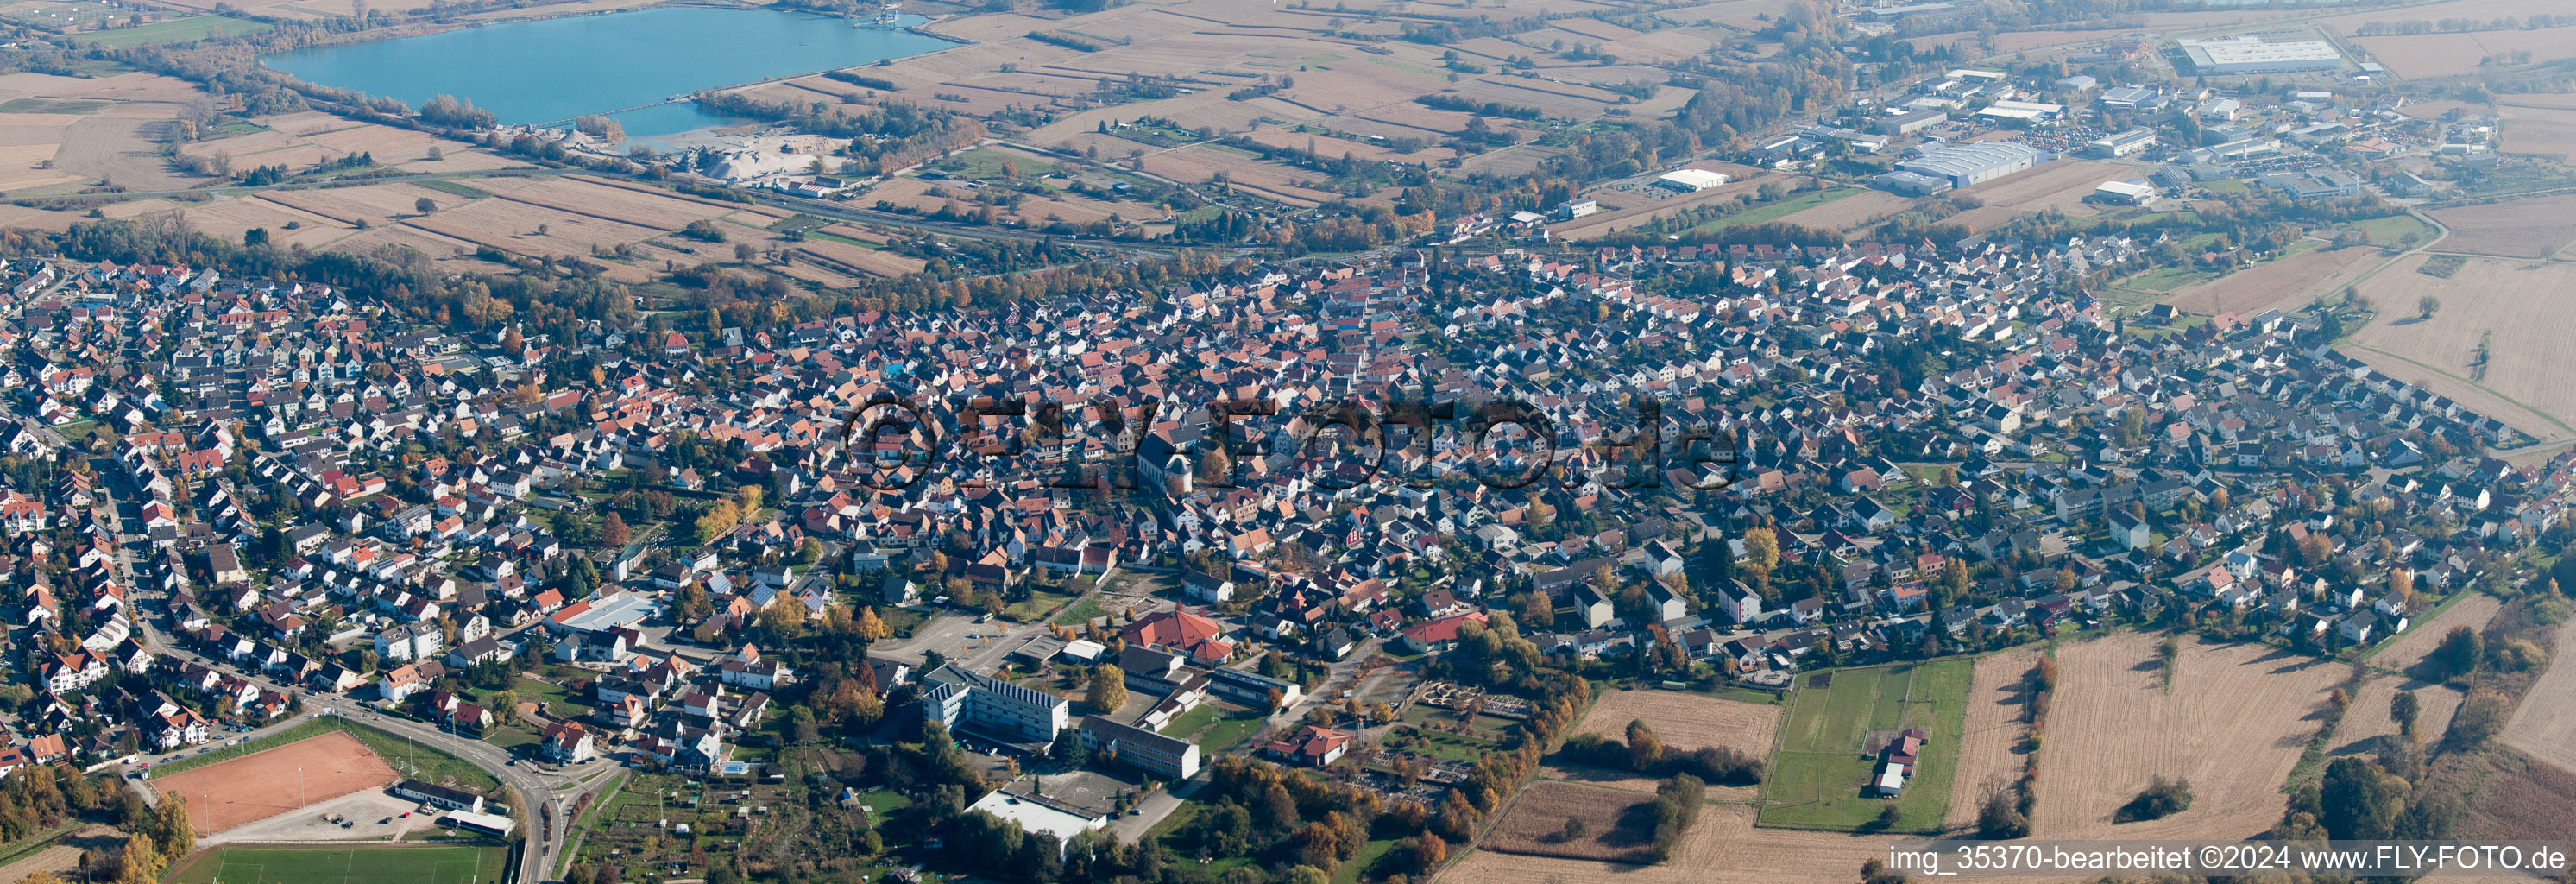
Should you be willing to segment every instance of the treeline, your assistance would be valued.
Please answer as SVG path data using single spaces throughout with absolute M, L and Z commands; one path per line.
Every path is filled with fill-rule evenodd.
M 691 99 L 714 114 L 778 122 L 822 136 L 854 139 L 847 152 L 862 161 L 861 168 L 843 170 L 855 174 L 873 174 L 888 168 L 897 168 L 976 140 L 982 133 L 981 125 L 948 110 L 926 108 L 906 102 L 888 102 L 860 112 L 822 102 L 769 101 L 738 93 L 702 90 L 693 94 Z
M 1699 779 L 1687 774 L 1681 774 L 1659 782 L 1651 809 L 1654 821 L 1651 849 L 1655 861 L 1659 863 L 1669 861 L 1676 851 L 1683 836 L 1696 821 L 1705 803 L 1705 786 Z
M 1688 775 L 1703 781 L 1731 785 L 1753 785 L 1762 780 L 1764 761 L 1732 747 L 1703 747 L 1692 751 L 1671 752 L 1646 723 L 1638 719 L 1627 726 L 1625 742 L 1590 732 L 1569 737 L 1561 751 L 1567 760 L 1589 765 L 1649 774 Z
M 1479 15 L 1472 18 L 1454 20 L 1432 25 L 1405 25 L 1398 38 L 1404 41 L 1428 45 L 1443 45 L 1464 40 L 1486 37 L 1501 37 L 1538 30 L 1548 26 L 1548 19 L 1541 16 L 1529 16 L 1498 20 Z
M 2432 20 L 2371 21 L 2360 24 L 2355 30 L 2356 36 L 2399 35 L 2504 30 L 2536 30 L 2560 27 L 2576 26 L 2576 14 L 2556 15 L 2541 13 L 2518 19 L 2510 16 L 2484 20 L 2462 17 L 2454 17 Z
M 1416 102 L 1431 108 L 1528 121 L 1539 119 L 1543 114 L 1538 108 L 1507 104 L 1500 102 L 1479 102 L 1467 97 L 1451 93 L 1431 93 L 1414 98 Z
M 1979 837 L 1994 841 L 2028 836 L 2037 795 L 2038 764 L 2046 720 L 2055 687 L 2059 684 L 2058 666 L 2053 657 L 2043 655 L 2025 677 L 2025 689 L 2028 695 L 2025 711 L 2026 726 L 2023 771 L 2012 785 L 1989 794 L 1980 807 L 1977 823 Z
M 827 78 L 836 81 L 884 91 L 899 91 L 898 86 L 891 81 L 846 70 L 833 70 L 823 74 Z
M 1630 230 L 1611 233 L 1586 242 L 1590 244 L 1614 246 L 1641 245 L 1749 245 L 1796 246 L 1802 248 L 1838 248 L 1848 240 L 1841 232 L 1777 221 L 1710 230 L 1690 230 L 1669 234 Z
M 418 114 L 425 122 L 457 129 L 476 130 L 493 128 L 497 123 L 497 117 L 493 112 L 475 106 L 470 99 L 461 99 L 445 94 L 439 94 L 423 105 Z
M 1071 34 L 1033 30 L 1024 35 L 1029 39 L 1046 44 L 1087 53 L 1097 52 L 1107 47 L 1103 44 Z

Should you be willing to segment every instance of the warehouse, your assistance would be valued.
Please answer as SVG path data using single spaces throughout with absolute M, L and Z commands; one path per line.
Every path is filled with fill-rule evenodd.
M 2145 128 L 2136 128 L 2089 142 L 2084 150 L 2087 156 L 2098 158 L 2120 158 L 2140 153 L 2157 143 L 2157 137 L 2155 131 Z
M 1881 134 L 1902 136 L 1911 134 L 1947 120 L 1947 115 L 1937 110 L 1917 110 L 1881 118 L 1873 122 L 1871 129 Z
M 1680 169 L 1659 176 L 1655 182 L 1656 186 L 1684 192 L 1695 192 L 1725 184 L 1729 179 L 1725 174 L 1695 169 Z
M 1935 148 L 1916 158 L 1897 164 L 1897 170 L 1948 181 L 1953 187 L 1963 188 L 2032 168 L 2049 158 L 2041 151 L 2025 144 L 2010 142 L 1981 142 Z
M 2156 189 L 2143 180 L 2105 182 L 2098 186 L 2094 196 L 2111 204 L 2142 206 L 2151 205 L 2161 197 Z
M 1977 112 L 1978 116 L 1997 119 L 2027 120 L 2032 121 L 2052 119 L 2062 113 L 2064 107 L 2060 104 L 2001 100 Z
M 2339 70 L 2345 60 L 2332 45 L 2322 41 L 2268 42 L 2256 35 L 2239 35 L 2222 39 L 2183 39 L 2177 43 L 2189 63 L 2199 74 L 2265 74 Z

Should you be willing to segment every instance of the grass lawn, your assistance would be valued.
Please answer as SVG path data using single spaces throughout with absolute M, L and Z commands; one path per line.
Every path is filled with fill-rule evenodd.
M 1480 760 L 1482 752 L 1493 748 L 1495 744 L 1487 741 L 1418 729 L 1410 729 L 1410 737 L 1400 745 L 1387 744 L 1389 748 L 1428 755 L 1446 760 L 1472 764 Z
M 502 880 L 506 873 L 507 850 L 499 847 L 425 846 L 421 847 L 326 848 L 219 848 L 203 853 L 161 879 L 172 884 L 212 884 L 217 881 L 258 882 L 262 884 L 472 884 Z
M 1013 621 L 1021 623 L 1033 622 L 1047 613 L 1072 601 L 1076 595 L 1035 588 L 1031 588 L 1029 598 L 1006 606 L 1000 616 Z
M 1078 626 L 1110 613 L 1094 598 L 1086 597 L 1067 608 L 1052 621 L 1057 625 Z
M 977 148 L 957 155 L 943 166 L 964 177 L 980 180 L 1000 180 L 1011 176 L 1004 168 L 1005 163 L 1021 177 L 1034 178 L 1057 171 L 1057 167 L 1048 161 L 1028 155 L 985 148 Z
M 2416 243 L 2428 240 L 2436 234 L 2434 230 L 2412 215 L 2398 215 L 2360 222 L 2352 226 L 2366 235 L 2369 243 L 2373 245 L 2403 245 L 2407 234 L 2414 234 Z
M 1256 712 L 1245 712 L 1232 715 L 1216 722 L 1199 735 L 1197 742 L 1203 753 L 1213 753 L 1228 750 L 1259 732 L 1266 724 L 1266 716 Z
M 1172 719 L 1160 732 L 1166 735 L 1184 738 L 1197 733 L 1215 721 L 1223 711 L 1219 706 L 1213 703 L 1202 704 Z
M 593 705 L 572 699 L 570 691 L 561 685 L 538 680 L 522 676 L 516 679 L 513 686 L 522 701 L 541 702 L 550 714 L 563 718 L 576 718 L 591 713 Z
M 1864 753 L 1872 734 L 1921 727 L 1932 735 L 1917 770 L 1896 802 L 1900 813 L 1899 831 L 1931 831 L 1943 824 L 1962 733 L 1972 661 L 1946 660 L 1909 667 L 1881 667 L 1831 671 L 1829 686 L 1811 687 L 1812 674 L 1801 674 L 1800 689 L 1790 697 L 1789 722 L 1765 783 L 1761 824 L 1808 828 L 1857 829 L 1875 821 L 1886 801 L 1860 794 L 1876 766 Z
M 444 179 L 427 179 L 414 182 L 422 187 L 468 199 L 480 199 L 492 196 L 489 192 L 466 184 Z
M 1804 193 L 1795 198 L 1757 207 L 1695 226 L 1694 231 L 1719 230 L 1765 223 L 1796 212 L 1862 193 L 1865 189 L 1845 187 Z
M 2226 178 L 2200 183 L 2203 189 L 2214 195 L 2242 194 L 2247 192 L 2251 189 L 2244 181 L 2233 178 Z
M 96 43 L 113 48 L 132 46 L 156 42 L 179 42 L 203 39 L 220 32 L 230 37 L 269 30 L 272 26 L 265 23 L 236 19 L 215 15 L 199 15 L 150 23 L 137 27 L 116 29 L 102 32 L 82 32 L 71 35 L 72 39 Z
M 2167 294 L 2185 286 L 2213 277 L 2209 272 L 2185 267 L 2168 267 L 2148 271 L 2118 282 L 2118 287 L 2135 291 Z
M 1375 863 L 1396 844 L 1396 839 L 1370 840 L 1360 848 L 1350 860 L 1337 869 L 1332 878 L 1333 884 L 1355 884 L 1362 873 Z

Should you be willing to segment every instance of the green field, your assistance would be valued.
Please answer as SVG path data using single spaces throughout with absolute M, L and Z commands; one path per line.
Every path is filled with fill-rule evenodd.
M 15 98 L 0 104 L 0 113 L 61 114 L 87 115 L 107 107 L 110 102 L 91 100 L 49 99 L 31 98 Z
M 1717 230 L 1761 224 L 1801 211 L 1865 192 L 1863 188 L 1848 187 L 1802 193 L 1794 198 L 1757 207 L 1695 226 L 1694 231 Z
M 1764 825 L 1849 830 L 1872 825 L 1886 804 L 1885 800 L 1861 794 L 1874 769 L 1874 761 L 1863 753 L 1872 735 L 1919 727 L 1931 734 L 1916 771 L 1896 802 L 1900 815 L 1897 831 L 1938 830 L 1945 818 L 1961 739 L 1972 663 L 1966 660 L 1946 660 L 1907 667 L 1882 667 L 1831 671 L 1829 687 L 1809 687 L 1813 674 L 1799 675 L 1800 688 L 1791 696 L 1788 722 L 1765 784 L 1759 822 Z
M 328 849 L 217 848 L 200 854 L 162 879 L 169 884 L 216 884 L 227 881 L 243 884 L 476 884 L 501 881 L 506 875 L 507 849 L 498 847 L 432 846 Z
M 2413 241 L 2418 243 L 2431 240 L 2438 232 L 2412 215 L 2397 215 L 2358 222 L 2351 226 L 2364 234 L 2371 245 L 2390 246 L 2407 244 L 2409 234 L 2414 237 Z
M 112 47 L 126 47 L 148 43 L 193 41 L 220 34 L 234 36 L 268 30 L 272 26 L 265 23 L 236 19 L 215 15 L 201 15 L 149 23 L 137 27 L 121 28 L 100 32 L 85 32 L 73 34 L 73 38 Z

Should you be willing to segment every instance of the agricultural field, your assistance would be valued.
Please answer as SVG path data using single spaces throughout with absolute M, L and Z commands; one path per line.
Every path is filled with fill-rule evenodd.
M 1790 224 L 1821 229 L 1854 232 L 1874 225 L 1888 217 L 1912 207 L 1915 199 L 1884 191 L 1870 190 L 1854 196 L 1839 199 L 1781 217 L 1779 221 Z
M 506 877 L 508 849 L 500 847 L 460 846 L 389 846 L 366 848 L 216 848 L 199 853 L 162 878 L 170 884 L 218 884 L 223 881 L 258 882 L 265 884 L 472 884 L 502 880 Z
M 2311 241 L 2307 250 L 2176 289 L 2166 301 L 2182 311 L 2214 316 L 2225 312 L 2248 318 L 2266 309 L 2294 310 L 2322 297 L 2335 294 L 2385 260 L 2376 250 L 2362 247 L 2339 249 L 2322 247 Z
M 2360 37 L 2350 40 L 2398 75 L 2416 79 L 2470 74 L 2518 51 L 2531 51 L 2535 63 L 2576 56 L 2576 41 L 2571 41 L 2567 28 L 2533 30 L 2518 29 Z M 2403 18 L 2444 18 L 2426 7 L 2404 12 Z
M 2259 644 L 2215 645 L 2184 638 L 2169 689 L 2159 659 L 2158 636 L 2124 631 L 2098 639 L 2062 644 L 2057 651 L 2060 679 L 2048 718 L 2032 835 L 2041 838 L 2178 838 L 2233 839 L 2258 833 L 2279 819 L 2282 786 L 2315 730 L 2311 717 L 2345 673 L 2345 667 Z M 2154 821 L 2112 826 L 2112 813 L 2135 797 L 2154 775 L 2186 778 L 2196 796 L 2189 810 Z
M 274 26 L 265 23 L 215 15 L 199 15 L 149 22 L 138 26 L 122 27 L 92 34 L 76 35 L 76 39 L 110 47 L 123 47 L 154 43 L 184 42 L 218 36 L 246 34 L 269 30 Z
M 1752 199 L 1749 194 L 1760 187 L 1761 181 L 1733 180 L 1726 184 L 1689 194 L 1647 189 L 1597 191 L 1586 195 L 1601 205 L 1601 212 L 1553 224 L 1549 227 L 1551 240 L 1575 241 L 1600 237 L 1687 209 L 1710 205 L 1739 198 Z
M 1497 850 L 1476 850 L 1456 862 L 1435 880 L 1443 884 L 1756 884 L 1849 884 L 1864 861 L 1875 858 L 1884 861 L 1889 847 L 1900 839 L 1887 836 L 1855 836 L 1839 832 L 1755 827 L 1753 809 L 1742 805 L 1713 803 L 1703 808 L 1696 824 L 1683 837 L 1670 861 L 1645 867 L 1620 862 L 1505 853 Z
M 1645 807 L 1653 802 L 1653 794 L 1587 785 L 1543 780 L 1528 785 L 1480 845 L 1484 849 L 1520 854 L 1643 864 L 1651 861 L 1652 821 Z M 1583 821 L 1580 831 L 1568 828 L 1570 818 Z
M 1875 821 L 1887 802 L 1861 793 L 1873 773 L 1874 750 L 1903 729 L 1922 728 L 1930 735 L 1921 763 L 1896 802 L 1901 816 L 1896 828 L 1909 831 L 1936 830 L 1946 821 L 1969 698 L 1972 664 L 1965 660 L 1944 660 L 1914 666 L 1862 668 L 1805 674 L 1791 697 L 1788 719 L 1762 791 L 1761 820 L 1764 825 L 1853 830 Z
M 2492 595 L 2473 593 L 2442 610 L 2435 618 L 2421 622 L 2374 653 L 2369 659 L 2373 666 L 2403 673 L 2409 672 L 2438 647 L 2444 634 L 2452 628 L 2464 626 L 2481 633 L 2502 609 L 2502 602 Z
M 2576 772 L 2576 704 L 2565 703 L 2564 698 L 2576 695 L 2576 665 L 2568 664 L 2569 654 L 2576 653 L 2576 628 L 2563 626 L 2558 629 L 2556 646 L 2551 652 L 2555 661 L 2532 686 L 2502 734 L 2504 742 L 2565 771 Z
M 337 731 L 151 780 L 152 787 L 161 793 L 185 796 L 190 800 L 190 822 L 199 834 L 209 834 L 275 816 L 312 803 L 390 784 L 399 778 L 393 769 L 351 734 Z
M 2568 97 L 2551 95 L 2508 95 L 2498 97 L 2498 112 L 2502 127 L 2502 142 L 2499 149 L 2502 153 L 2550 157 L 2565 162 L 2576 159 L 2576 107 L 2544 101 Z
M 2576 193 L 2435 210 L 2427 213 L 2453 231 L 2439 246 L 2443 251 L 2522 258 L 2544 258 L 2555 254 L 2576 237 Z
M 2350 353 L 2392 377 L 2431 389 L 2544 442 L 2576 437 L 2568 422 L 2576 419 L 2576 387 L 2563 382 L 2563 343 L 2576 329 L 2576 315 L 2564 309 L 2564 294 L 2576 285 L 2576 266 L 2482 258 L 2470 259 L 2448 280 L 2415 272 L 2428 257 L 2414 255 L 2358 286 L 2381 311 L 2380 318 L 2352 335 Z M 2416 319 L 2417 298 L 2429 295 L 2440 300 L 2440 309 L 2429 321 Z M 2475 365 L 2482 342 L 2486 351 L 2486 365 Z
M 2336 755 L 2358 755 L 2375 758 L 2382 740 L 2396 739 L 2402 730 L 2389 714 L 2392 702 L 2399 691 L 2414 691 L 2418 699 L 2417 734 L 2424 744 L 2430 746 L 2440 742 L 2464 696 L 2460 691 L 2442 684 L 2379 674 L 2363 684 L 2329 744 L 2329 751 Z
M 1577 732 L 1596 734 L 1622 741 L 1630 721 L 1643 721 L 1673 754 L 1708 747 L 1730 748 L 1757 758 L 1770 754 L 1783 710 L 1782 706 L 1716 697 L 1694 692 L 1634 689 L 1605 692 L 1577 725 Z M 1653 792 L 1655 776 L 1603 769 L 1550 767 L 1548 776 L 1639 792 Z M 1732 800 L 1751 800 L 1757 793 L 1756 787 L 1710 784 L 1709 795 Z
M 2021 775 L 2027 755 L 2025 739 L 2030 706 L 2029 675 L 2041 657 L 2033 651 L 2012 651 L 1983 656 L 1975 662 L 1957 763 L 1957 773 L 1952 780 L 1947 826 L 1972 825 L 1985 796 L 2012 785 Z
M 2073 215 L 2093 215 L 2096 210 L 2081 201 L 2104 182 L 2143 177 L 2146 170 L 2136 166 L 2095 160 L 2060 160 L 2043 164 L 2036 168 L 1955 191 L 1957 195 L 1979 199 L 1989 208 L 2005 208 L 2029 212 L 2055 208 Z

